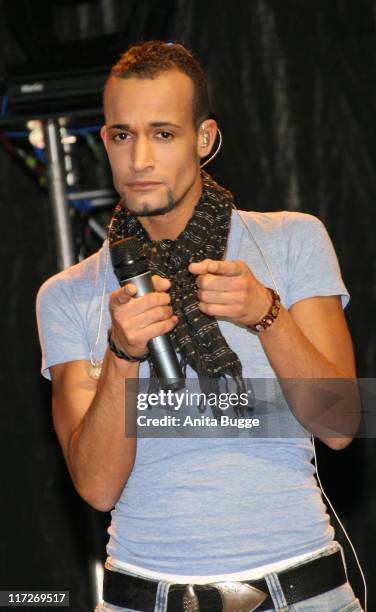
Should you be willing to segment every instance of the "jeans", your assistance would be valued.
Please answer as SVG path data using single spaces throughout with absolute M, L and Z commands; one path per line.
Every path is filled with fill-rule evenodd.
M 344 583 L 343 585 L 314 597 L 304 600 L 289 606 L 287 604 L 281 588 L 277 573 L 272 572 L 265 576 L 274 605 L 274 608 L 264 612 L 362 612 L 363 610 L 358 599 L 355 596 L 349 582 Z M 161 596 L 157 598 L 157 603 L 155 608 L 155 612 L 166 612 L 168 583 L 159 582 Z M 123 608 L 103 602 L 96 607 L 96 612 L 142 612 L 144 611 Z M 337 550 L 342 547 L 337 542 L 333 542 L 322 552 L 314 555 L 304 562 L 320 557 Z M 299 563 L 291 567 L 296 567 L 300 565 Z

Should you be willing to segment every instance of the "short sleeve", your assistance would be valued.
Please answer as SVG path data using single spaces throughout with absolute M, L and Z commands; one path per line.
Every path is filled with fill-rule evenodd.
M 36 306 L 38 329 L 42 353 L 42 364 L 41 371 L 44 378 L 51 379 L 49 368 L 53 365 L 65 362 L 90 358 L 90 350 L 82 322 L 75 304 L 74 296 L 70 285 L 57 275 L 44 283 L 38 292 Z
M 287 234 L 287 300 L 286 307 L 289 308 L 298 301 L 310 297 L 340 295 L 344 309 L 348 303 L 350 296 L 343 281 L 337 257 L 329 235 L 323 223 L 317 218 L 311 215 L 302 213 L 286 213 L 284 221 L 284 230 Z

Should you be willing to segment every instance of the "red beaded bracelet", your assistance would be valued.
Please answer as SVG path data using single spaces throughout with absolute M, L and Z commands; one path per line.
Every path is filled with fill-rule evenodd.
M 259 333 L 270 327 L 277 317 L 281 307 L 280 296 L 273 289 L 268 287 L 267 289 L 271 292 L 272 298 L 272 303 L 270 308 L 267 314 L 259 321 L 254 325 L 248 326 L 250 330 L 254 332 Z

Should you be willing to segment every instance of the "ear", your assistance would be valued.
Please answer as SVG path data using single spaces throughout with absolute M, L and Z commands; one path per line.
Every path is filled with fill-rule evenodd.
M 198 130 L 197 149 L 197 153 L 200 158 L 203 158 L 209 155 L 213 147 L 217 133 L 217 122 L 213 119 L 205 119 L 202 123 Z
M 105 125 L 103 125 L 100 130 L 100 134 L 106 150 L 107 152 L 108 144 L 108 139 L 107 126 Z

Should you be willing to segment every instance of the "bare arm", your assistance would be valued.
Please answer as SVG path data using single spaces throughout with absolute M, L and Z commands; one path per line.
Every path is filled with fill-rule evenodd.
M 135 409 L 125 397 L 125 379 L 138 379 L 139 365 L 120 359 L 107 349 L 103 363 L 101 376 L 98 383 L 89 377 L 89 361 L 78 361 L 61 364 L 51 367 L 53 390 L 53 416 L 55 428 L 74 484 L 79 494 L 96 509 L 106 511 L 113 507 L 120 495 L 129 477 L 134 463 L 136 451 L 136 439 L 125 434 L 125 413 Z M 152 338 L 170 331 L 176 324 L 176 317 L 172 315 L 169 296 L 166 291 L 169 287 L 169 280 L 153 277 L 155 292 L 139 298 L 134 298 L 135 289 L 132 284 L 115 291 L 110 297 L 113 337 L 118 347 L 130 355 L 137 357 L 147 352 L 147 342 Z
M 349 444 L 360 423 L 360 410 L 352 342 L 342 308 L 339 296 L 309 298 L 298 302 L 287 311 L 282 307 L 277 319 L 271 327 L 260 335 L 260 341 L 276 374 L 280 380 L 286 380 L 286 384 L 282 384 L 293 413 L 304 426 L 331 448 L 340 450 Z
M 289 385 L 287 392 L 290 407 L 297 418 L 306 428 L 333 449 L 340 449 L 349 444 L 359 425 L 360 419 L 360 409 L 355 380 L 355 369 L 352 343 L 338 296 L 307 298 L 293 305 L 289 312 L 282 307 L 276 320 L 271 327 L 259 335 L 260 341 L 274 371 L 282 383 L 284 379 L 303 379 L 301 385 Z M 243 261 L 221 261 L 205 260 L 190 266 L 190 271 L 198 275 L 197 280 L 200 309 L 207 314 L 226 317 L 246 325 L 253 325 L 267 313 L 271 305 L 270 293 L 255 277 Z M 342 398 L 328 410 L 325 402 L 320 405 L 307 381 L 311 380 L 314 385 L 320 378 L 326 392 L 319 399 L 331 394 L 342 394 Z
M 89 361 L 78 361 L 56 365 L 51 370 L 53 385 L 53 393 L 52 404 L 54 425 L 74 484 L 79 494 L 90 504 L 98 510 L 107 511 L 113 507 L 127 481 L 133 466 L 136 450 L 136 439 L 125 435 L 125 410 L 132 408 L 125 405 L 125 377 L 137 378 L 139 365 L 132 363 L 123 363 L 107 350 L 103 364 L 101 377 L 98 383 L 89 377 Z

